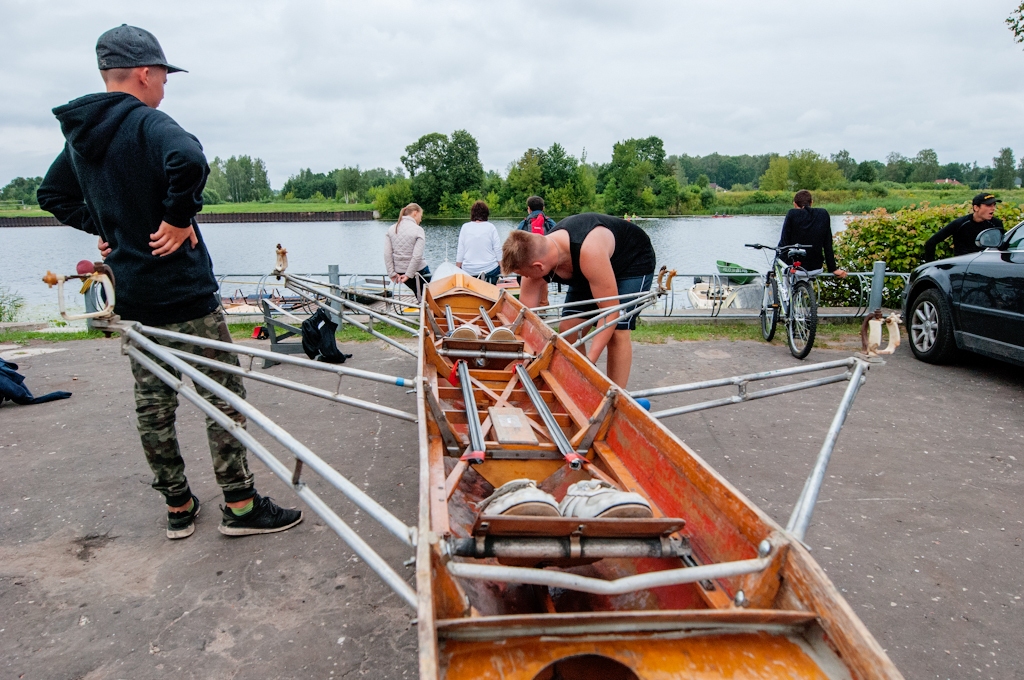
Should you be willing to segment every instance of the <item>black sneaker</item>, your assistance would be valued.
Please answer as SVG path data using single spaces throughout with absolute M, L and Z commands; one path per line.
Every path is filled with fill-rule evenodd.
M 194 521 L 200 511 L 200 503 L 198 498 L 193 493 L 192 497 L 193 505 L 192 510 L 179 512 L 168 512 L 167 531 L 167 537 L 173 540 L 182 539 L 192 535 L 195 529 Z
M 263 497 L 257 493 L 254 497 L 252 510 L 241 516 L 235 515 L 229 507 L 222 507 L 222 521 L 218 528 L 221 533 L 230 536 L 239 536 L 270 533 L 284 531 L 293 527 L 302 521 L 303 515 L 301 510 L 281 508 L 275 504 L 271 498 Z

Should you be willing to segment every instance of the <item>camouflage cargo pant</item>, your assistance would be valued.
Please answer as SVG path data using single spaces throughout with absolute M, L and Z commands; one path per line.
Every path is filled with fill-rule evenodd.
M 192 496 L 185 474 L 185 463 L 181 456 L 175 430 L 175 413 L 178 402 L 177 393 L 132 359 L 131 367 L 135 381 L 134 390 L 140 437 L 146 458 L 154 474 L 153 487 L 164 495 L 169 506 L 185 505 Z M 227 502 L 244 500 L 253 496 L 253 476 L 248 467 L 245 447 L 212 420 L 206 418 L 207 435 L 215 474 Z M 159 326 L 164 329 L 203 338 L 232 342 L 222 311 L 217 311 L 206 316 L 185 322 Z M 228 364 L 239 365 L 235 354 L 204 348 L 175 340 L 151 338 L 161 345 L 193 353 Z M 199 370 L 244 399 L 246 394 L 241 378 L 200 366 Z M 197 385 L 198 393 L 234 420 L 244 426 L 246 418 L 221 399 Z M 159 361 L 161 366 L 179 378 L 180 373 Z

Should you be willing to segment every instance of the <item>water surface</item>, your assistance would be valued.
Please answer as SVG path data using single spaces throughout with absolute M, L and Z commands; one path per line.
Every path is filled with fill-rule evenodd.
M 200 226 L 218 274 L 264 274 L 274 268 L 276 243 L 282 243 L 289 251 L 290 272 L 325 273 L 329 264 L 338 264 L 342 273 L 382 274 L 384 234 L 391 223 L 385 221 L 212 224 Z M 783 219 L 777 216 L 736 216 L 728 218 L 678 217 L 644 220 L 637 222 L 650 236 L 660 264 L 665 264 L 683 274 L 704 274 L 716 271 L 715 261 L 721 259 L 762 271 L 768 269 L 764 254 L 743 247 L 746 242 L 776 243 Z M 56 293 L 40 281 L 47 270 L 72 274 L 79 259 L 97 259 L 96 237 L 65 227 L 33 227 L 25 228 L 0 228 L 0 251 L 6 254 L 9 265 L 0 277 L 0 283 L 27 300 L 21 320 L 43 320 L 57 318 Z M 433 268 L 446 260 L 455 261 L 460 221 L 433 221 L 425 223 L 427 263 Z M 502 239 L 516 226 L 517 220 L 493 220 Z M 76 285 L 67 296 L 68 308 L 81 308 Z M 845 228 L 843 216 L 832 218 L 833 233 Z

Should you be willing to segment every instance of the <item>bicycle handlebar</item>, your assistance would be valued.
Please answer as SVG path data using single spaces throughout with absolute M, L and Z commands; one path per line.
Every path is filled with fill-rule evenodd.
M 805 250 L 813 246 L 807 245 L 797 244 L 774 247 L 761 244 L 743 244 L 747 247 L 757 249 L 765 249 L 772 250 L 777 252 L 791 250 L 803 249 Z

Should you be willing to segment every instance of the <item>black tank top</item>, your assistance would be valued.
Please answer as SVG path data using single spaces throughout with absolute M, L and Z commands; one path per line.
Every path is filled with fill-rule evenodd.
M 603 226 L 611 231 L 615 240 L 615 248 L 610 260 L 613 271 L 617 280 L 653 274 L 656 264 L 656 256 L 649 237 L 641 228 L 631 222 L 617 217 L 595 213 L 583 213 L 568 217 L 560 221 L 549 233 L 561 230 L 567 231 L 569 235 L 571 260 L 573 271 L 571 279 L 563 279 L 552 273 L 547 276 L 549 281 L 580 287 L 590 286 L 580 267 L 580 253 L 583 242 L 593 229 L 599 226 Z

